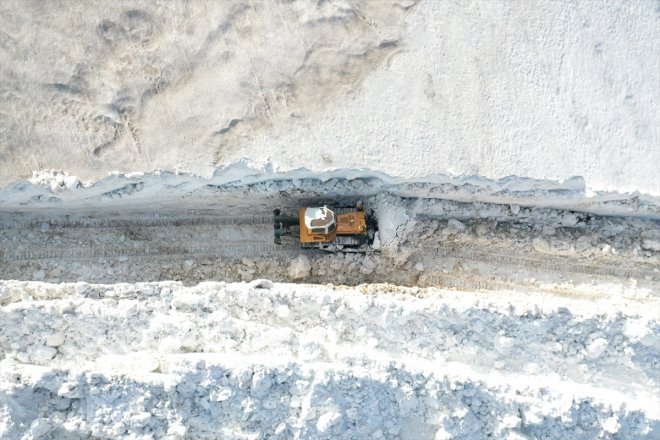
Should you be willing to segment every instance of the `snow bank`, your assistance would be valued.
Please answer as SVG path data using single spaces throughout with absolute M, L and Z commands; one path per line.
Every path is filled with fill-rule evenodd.
M 191 201 L 211 200 L 221 195 L 234 195 L 244 197 L 278 196 L 284 193 L 290 196 L 330 198 L 353 197 L 368 197 L 380 194 L 391 194 L 403 197 L 444 199 L 462 202 L 479 202 L 570 209 L 608 215 L 637 215 L 660 218 L 660 198 L 648 194 L 607 192 L 594 192 L 587 189 L 583 179 L 576 177 L 562 181 L 540 180 L 512 176 L 495 181 L 476 176 L 460 177 L 436 174 L 414 179 L 392 176 L 380 172 L 363 169 L 341 169 L 319 173 L 304 169 L 286 172 L 273 169 L 270 165 L 259 167 L 245 159 L 227 166 L 217 168 L 211 177 L 163 170 L 151 172 L 126 174 L 115 172 L 97 181 L 80 182 L 76 177 L 60 170 L 47 170 L 33 173 L 32 179 L 13 183 L 0 190 L 0 210 L 73 209 L 92 206 L 151 206 L 155 208 L 175 205 L 180 207 Z
M 187 288 L 176 282 L 110 285 L 60 284 L 4 281 L 0 287 L 4 304 L 0 314 L 1 388 L 5 398 L 0 408 L 0 435 L 14 439 L 32 431 L 34 437 L 70 434 L 105 436 L 204 438 L 222 433 L 226 438 L 452 438 L 456 436 L 514 438 L 535 437 L 576 438 L 618 435 L 625 438 L 655 438 L 660 417 L 658 394 L 658 303 L 655 297 L 637 301 L 604 300 L 595 306 L 592 301 L 535 295 L 487 294 L 397 288 L 385 285 L 360 289 L 254 282 L 250 284 L 205 283 Z

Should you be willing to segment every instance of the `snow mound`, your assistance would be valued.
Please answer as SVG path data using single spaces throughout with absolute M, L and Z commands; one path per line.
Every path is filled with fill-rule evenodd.
M 658 300 L 652 297 L 635 301 L 602 300 L 595 308 L 591 301 L 533 294 L 484 294 L 378 285 L 359 288 L 259 283 L 205 283 L 189 287 L 173 282 L 100 285 L 2 281 L 0 287 L 6 301 L 0 312 L 0 394 L 0 435 L 4 438 L 85 436 L 147 438 L 209 438 L 220 434 L 225 438 L 400 438 L 404 439 L 469 438 L 580 438 L 589 437 L 656 438 L 660 414 L 658 402 Z
M 301 254 L 292 260 L 289 266 L 289 274 L 292 280 L 298 280 L 303 279 L 309 276 L 311 272 L 311 264 L 310 259 L 306 256 Z

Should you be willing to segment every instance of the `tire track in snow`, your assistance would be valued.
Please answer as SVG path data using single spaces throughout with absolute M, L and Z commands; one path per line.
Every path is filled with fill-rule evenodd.
M 149 259 L 155 259 L 151 267 L 168 262 L 182 265 L 187 258 L 249 258 L 266 261 L 276 256 L 288 257 L 300 252 L 305 253 L 313 259 L 320 254 L 310 251 L 300 251 L 295 239 L 278 246 L 272 242 L 272 215 L 260 207 L 256 211 L 247 206 L 232 206 L 222 210 L 202 209 L 165 213 L 138 211 L 126 212 L 55 214 L 0 213 L 0 262 L 6 266 L 4 278 L 20 278 L 26 264 L 34 266 L 25 273 L 32 273 L 42 269 L 46 271 L 59 261 L 71 262 L 79 261 L 103 271 L 103 260 L 137 262 L 142 266 L 133 268 L 138 272 L 150 265 Z M 660 273 L 652 264 L 624 262 L 620 265 L 594 264 L 579 257 L 560 257 L 543 254 L 536 254 L 491 252 L 483 246 L 463 245 L 452 247 L 428 243 L 423 240 L 401 250 L 424 261 L 427 267 L 423 278 L 413 271 L 400 270 L 384 255 L 378 258 L 378 264 L 392 268 L 377 276 L 357 278 L 352 282 L 391 282 L 398 284 L 458 288 L 485 289 L 538 288 L 529 279 L 536 272 L 586 275 L 656 283 L 660 280 Z M 494 276 L 487 278 L 471 271 L 465 272 L 460 280 L 445 276 L 441 270 L 449 260 L 466 261 L 489 265 Z M 288 280 L 286 266 L 268 274 L 273 280 Z M 305 281 L 323 283 L 337 281 L 327 275 L 312 276 Z M 527 269 L 527 275 L 506 269 L 512 267 Z M 217 213 L 231 212 L 237 215 L 213 215 Z M 201 272 L 198 282 L 210 274 Z M 353 283 L 347 279 L 338 284 Z M 505 270 L 497 276 L 499 267 Z
M 2 262 L 20 262 L 40 260 L 85 260 L 103 258 L 175 256 L 249 256 L 275 253 L 279 254 L 283 251 L 294 250 L 292 246 L 284 247 L 269 243 L 258 242 L 223 242 L 213 245 L 197 243 L 192 245 L 163 245 L 151 246 L 147 245 L 138 248 L 124 247 L 108 247 L 104 246 L 83 248 L 38 248 L 25 250 L 3 251 L 2 256 Z
M 155 214 L 131 213 L 71 217 L 59 215 L 45 216 L 23 216 L 16 218 L 13 212 L 0 219 L 0 231 L 8 239 L 0 250 L 0 261 L 6 263 L 42 262 L 47 260 L 86 261 L 108 258 L 131 259 L 143 257 L 174 259 L 182 257 L 244 257 L 286 252 L 292 246 L 276 246 L 272 241 L 272 215 L 268 214 L 245 216 L 233 216 L 211 215 L 206 210 L 163 216 Z
M 103 217 L 94 217 L 72 218 L 51 216 L 47 217 L 30 217 L 23 219 L 6 219 L 0 220 L 0 230 L 16 230 L 34 228 L 39 228 L 45 225 L 49 228 L 114 228 L 137 227 L 171 227 L 205 225 L 223 226 L 228 225 L 264 225 L 273 223 L 272 215 L 264 216 L 230 216 L 226 217 L 206 216 L 193 216 L 176 218 L 158 217 L 127 217 L 123 218 Z

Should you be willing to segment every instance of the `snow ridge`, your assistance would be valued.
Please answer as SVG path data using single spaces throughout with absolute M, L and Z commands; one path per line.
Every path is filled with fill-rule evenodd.
M 75 176 L 60 170 L 44 170 L 33 173 L 32 179 L 12 182 L 0 190 L 0 210 L 78 209 L 92 205 L 137 206 L 153 206 L 158 208 L 195 202 L 206 198 L 239 194 L 254 197 L 317 192 L 327 199 L 334 197 L 369 197 L 379 194 L 389 194 L 402 197 L 452 200 L 459 202 L 481 202 L 578 210 L 606 215 L 631 215 L 660 218 L 660 196 L 636 192 L 592 191 L 582 177 L 575 176 L 564 180 L 536 179 L 519 176 L 491 179 L 476 175 L 454 176 L 436 173 L 422 177 L 400 177 L 369 169 L 337 169 L 321 172 L 313 172 L 305 168 L 285 171 L 274 169 L 272 164 L 258 165 L 245 158 L 229 165 L 216 168 L 211 176 L 203 176 L 190 173 L 167 170 L 155 170 L 151 172 L 127 173 L 114 172 L 99 180 L 82 182 Z
M 1 370 L 0 433 L 5 438 L 19 438 L 29 430 L 33 438 L 71 435 L 146 438 L 212 438 L 220 433 L 227 438 L 482 438 L 489 434 L 501 438 L 655 438 L 660 418 L 658 402 L 658 299 L 651 297 L 635 300 L 602 299 L 595 308 L 592 301 L 531 294 L 475 293 L 376 285 L 365 288 L 281 284 L 257 281 L 250 283 L 204 283 L 189 287 L 173 282 L 102 285 L 2 281 L 0 288 L 5 305 L 0 313 Z

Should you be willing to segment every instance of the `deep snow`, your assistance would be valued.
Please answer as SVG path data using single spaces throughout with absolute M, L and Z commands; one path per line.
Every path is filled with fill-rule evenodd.
M 0 313 L 2 354 L 2 437 L 13 438 L 29 432 L 36 438 L 70 435 L 145 438 L 253 438 L 483 438 L 490 434 L 498 438 L 657 438 L 660 412 L 657 400 L 658 299 L 593 301 L 508 292 L 474 293 L 411 289 L 383 285 L 362 289 L 256 282 L 249 284 L 204 283 L 191 288 L 175 283 L 92 285 L 84 283 L 56 285 L 5 281 L 0 286 L 3 299 L 14 298 Z
M 97 180 L 111 171 L 138 172 L 159 169 L 191 171 L 208 177 L 213 170 L 247 156 L 259 166 L 269 162 L 284 173 L 304 166 L 315 172 L 362 168 L 411 179 L 438 173 L 451 176 L 479 176 L 496 180 L 512 175 L 559 181 L 581 175 L 589 191 L 641 192 L 660 197 L 660 147 L 660 71 L 657 60 L 660 49 L 656 2 L 651 0 L 558 2 L 531 0 L 522 2 L 406 0 L 297 2 L 263 0 L 201 1 L 32 2 L 16 0 L 0 4 L 0 97 L 0 186 L 29 176 L 34 169 L 65 169 L 85 180 Z
M 305 168 L 287 172 L 275 171 L 270 163 L 260 168 L 245 158 L 237 162 L 215 169 L 211 178 L 188 173 L 159 170 L 151 172 L 122 173 L 114 172 L 98 180 L 84 181 L 65 171 L 52 169 L 33 172 L 29 179 L 16 181 L 0 189 L 0 208 L 4 211 L 28 211 L 45 209 L 74 210 L 82 208 L 147 206 L 156 210 L 162 207 L 184 207 L 207 203 L 212 207 L 214 195 L 226 196 L 231 193 L 239 193 L 243 196 L 259 198 L 280 191 L 295 195 L 315 196 L 318 200 L 348 197 L 368 197 L 384 193 L 404 197 L 452 200 L 460 202 L 480 202 L 568 209 L 606 215 L 627 215 L 660 218 L 660 197 L 638 192 L 594 191 L 587 189 L 583 178 L 575 177 L 560 181 L 511 176 L 497 180 L 474 176 L 455 178 L 440 174 L 429 175 L 422 178 L 404 178 L 366 169 L 340 169 L 317 174 Z
M 659 437 L 660 294 L 660 96 L 658 5 L 651 0 L 526 2 L 405 0 L 305 1 L 240 0 L 222 1 L 141 0 L 48 2 L 12 0 L 0 2 L 0 367 L 0 437 L 9 439 L 152 438 L 399 438 L 404 439 L 497 438 L 654 439 Z M 281 205 L 360 199 L 373 204 L 380 220 L 379 250 L 365 255 L 304 254 L 272 245 L 269 213 Z

